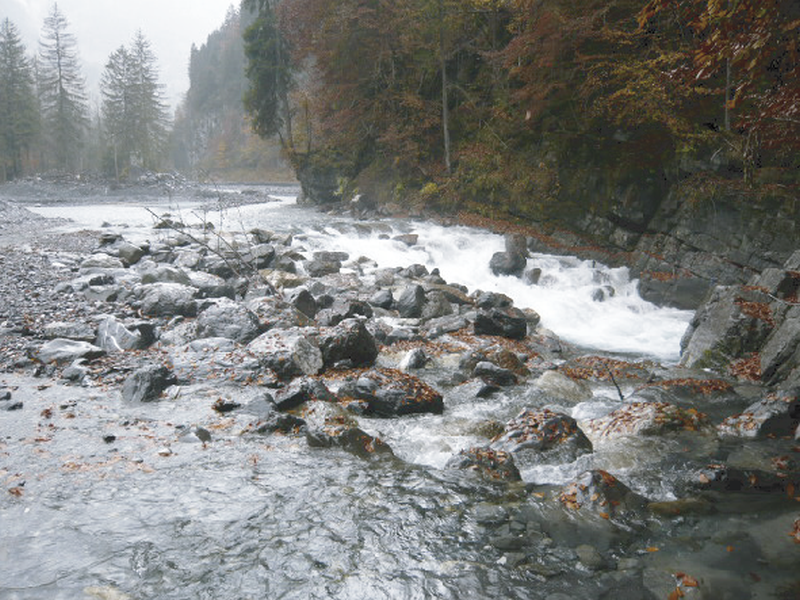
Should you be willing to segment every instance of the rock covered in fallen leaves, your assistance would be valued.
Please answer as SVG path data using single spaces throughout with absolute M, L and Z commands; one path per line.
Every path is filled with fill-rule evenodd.
M 696 472 L 684 485 L 692 492 L 708 491 L 731 493 L 776 494 L 783 495 L 791 499 L 800 498 L 800 472 L 795 468 L 782 469 L 777 467 L 775 471 L 768 471 L 721 464 L 711 464 Z
M 689 431 L 711 431 L 711 426 L 707 416 L 693 408 L 686 409 L 666 402 L 644 402 L 636 401 L 624 405 L 605 416 L 591 421 L 587 428 L 587 433 L 594 440 L 612 439 L 624 436 L 656 436 L 674 432 Z
M 389 417 L 420 413 L 442 414 L 444 407 L 442 395 L 430 386 L 415 376 L 395 369 L 376 369 L 363 373 L 357 380 L 348 382 L 339 389 L 338 398 L 346 403 L 349 409 L 369 415 L 381 417 Z
M 771 436 L 781 437 L 794 435 L 800 423 L 800 401 L 796 390 L 789 392 L 778 392 L 771 394 L 748 407 L 744 412 L 726 418 L 718 428 L 721 434 L 753 438 L 761 438 Z
M 580 455 L 593 452 L 592 444 L 572 417 L 546 409 L 540 410 L 525 409 L 507 424 L 503 433 L 492 440 L 491 449 L 511 453 L 520 465 L 538 464 L 545 462 L 558 463 L 574 461 Z
M 596 469 L 584 472 L 574 481 L 563 487 L 559 496 L 559 500 L 566 508 L 576 511 L 590 511 L 605 519 L 635 517 L 641 516 L 647 507 L 647 500 L 633 491 L 611 474 L 603 470 Z
M 168 387 L 176 383 L 174 375 L 170 369 L 162 365 L 150 365 L 139 369 L 133 372 L 125 381 L 122 388 L 122 394 L 123 400 L 130 402 L 147 402 L 157 400 Z
M 484 447 L 477 447 L 463 450 L 449 459 L 445 468 L 467 470 L 478 474 L 485 479 L 496 481 L 520 481 L 521 477 L 511 454 L 505 451 Z

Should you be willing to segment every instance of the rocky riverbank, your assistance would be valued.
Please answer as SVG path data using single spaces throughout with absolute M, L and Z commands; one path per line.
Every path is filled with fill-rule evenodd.
M 287 439 L 304 448 L 346 452 L 369 461 L 385 461 L 383 471 L 400 469 L 396 449 L 376 429 L 376 422 L 446 414 L 465 403 L 524 397 L 523 409 L 506 416 L 502 401 L 468 429 L 476 443 L 453 453 L 445 468 L 463 485 L 508 486 L 501 500 L 492 492 L 468 516 L 491 553 L 488 562 L 521 569 L 542 581 L 555 581 L 573 566 L 596 575 L 592 594 L 610 598 L 627 588 L 638 598 L 659 598 L 678 593 L 702 597 L 741 596 L 754 584 L 735 573 L 748 559 L 736 556 L 707 559 L 721 541 L 710 534 L 695 541 L 703 560 L 694 561 L 680 542 L 686 526 L 723 530 L 752 553 L 751 571 L 772 591 L 796 584 L 798 525 L 796 506 L 800 475 L 796 459 L 800 413 L 793 369 L 767 368 L 769 388 L 745 368 L 718 375 L 685 368 L 584 353 L 541 327 L 536 311 L 518 307 L 504 294 L 471 290 L 419 264 L 374 270 L 370 257 L 306 250 L 301 239 L 257 228 L 238 234 L 164 219 L 156 222 L 152 242 L 134 243 L 113 232 L 62 236 L 39 234 L 48 224 L 12 203 L 2 202 L 0 210 L 12 226 L 2 236 L 0 420 L 5 421 L 0 448 L 0 480 L 7 493 L 1 504 L 33 502 L 48 484 L 47 468 L 38 469 L 41 461 L 75 473 L 160 469 L 187 442 L 224 452 L 257 438 L 271 444 Z M 790 333 L 764 329 L 768 313 L 739 291 L 718 300 L 730 336 L 746 331 L 754 340 L 742 349 L 787 365 Z M 748 294 L 767 294 L 786 307 L 783 322 L 794 320 L 794 268 L 790 265 L 751 282 Z M 505 253 L 492 259 L 493 268 L 531 279 L 519 266 L 530 240 L 510 237 Z M 705 324 L 724 322 L 711 310 L 699 312 L 687 343 L 688 355 L 707 357 Z M 561 467 L 575 476 L 563 485 L 518 484 L 521 476 Z M 578 406 L 610 390 L 617 390 L 604 411 L 581 415 Z M 393 234 L 383 222 L 353 223 L 351 235 Z M 659 562 L 646 540 L 655 538 L 671 559 Z M 574 528 L 591 532 L 578 547 L 569 541 Z M 399 244 L 419 244 L 413 235 L 396 239 Z M 742 523 L 727 523 L 719 514 L 742 517 Z M 758 497 L 756 512 L 746 503 Z

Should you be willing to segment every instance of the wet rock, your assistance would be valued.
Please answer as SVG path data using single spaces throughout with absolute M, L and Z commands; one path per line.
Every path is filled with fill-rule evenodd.
M 306 438 L 309 446 L 327 448 L 337 447 L 363 458 L 370 458 L 376 456 L 393 456 L 391 448 L 379 438 L 368 434 L 359 428 L 355 420 L 336 405 L 327 403 L 315 402 L 304 413 L 306 424 Z
M 589 570 L 593 571 L 605 568 L 607 566 L 607 562 L 600 552 L 593 546 L 585 544 L 581 544 L 575 550 L 581 564 Z
M 129 402 L 147 402 L 157 400 L 166 389 L 177 382 L 172 372 L 166 367 L 162 365 L 151 365 L 139 369 L 133 372 L 125 381 L 122 388 L 122 399 Z
M 97 253 L 90 256 L 81 262 L 80 269 L 83 272 L 102 270 L 106 270 L 123 269 L 125 266 L 122 261 L 118 258 L 105 253 Z
M 513 456 L 507 452 L 484 447 L 479 447 L 463 450 L 449 459 L 444 468 L 468 470 L 476 473 L 486 479 L 496 481 L 521 481 L 521 476 L 514 462 Z
M 541 277 L 542 273 L 542 269 L 537 267 L 529 270 L 524 273 L 523 277 L 524 281 L 530 285 L 537 285 Z
M 224 279 L 216 275 L 199 271 L 188 271 L 190 285 L 198 290 L 198 298 L 224 298 L 234 299 L 236 296 L 236 292 L 233 286 Z
M 251 401 L 242 408 L 242 412 L 256 416 L 257 420 L 249 424 L 245 430 L 245 433 L 269 434 L 278 432 L 285 433 L 297 432 L 305 426 L 305 421 L 295 415 L 278 410 L 270 393 L 265 393 Z
M 331 402 L 335 400 L 335 397 L 322 382 L 313 379 L 305 378 L 293 380 L 287 387 L 275 391 L 275 407 L 281 411 L 287 411 L 296 408 L 302 404 L 309 401 L 315 400 Z
M 517 382 L 517 376 L 511 371 L 498 366 L 488 361 L 477 362 L 472 374 L 473 376 L 479 378 L 486 383 L 502 387 L 505 386 L 515 385 Z
M 389 417 L 420 413 L 442 414 L 444 407 L 442 395 L 415 376 L 392 369 L 377 369 L 363 374 L 355 381 L 341 387 L 337 396 L 345 401 L 354 399 L 360 401 L 349 407 L 365 414 L 381 417 Z
M 404 357 L 399 363 L 398 368 L 402 371 L 406 372 L 410 370 L 414 370 L 424 368 L 430 359 L 422 348 L 415 348 L 408 351 Z
M 750 438 L 755 438 L 793 436 L 800 423 L 800 400 L 798 396 L 799 389 L 788 393 L 773 393 L 748 407 L 743 413 L 726 418 L 718 429 L 721 434 Z
M 581 512 L 590 511 L 605 519 L 619 518 L 640 517 L 644 514 L 647 504 L 646 499 L 633 491 L 608 472 L 601 470 L 591 470 L 583 473 L 573 482 L 563 487 L 558 500 L 568 509 Z
M 466 288 L 461 289 L 455 285 L 451 285 L 427 282 L 422 286 L 427 295 L 429 292 L 438 292 L 444 295 L 445 299 L 450 303 L 462 306 L 472 305 L 474 303 L 473 299 L 468 296 L 466 292 Z
M 299 311 L 308 317 L 313 319 L 316 315 L 318 310 L 317 302 L 309 291 L 305 288 L 294 288 L 286 293 L 285 296 L 286 300 Z
M 398 273 L 401 277 L 406 278 L 416 279 L 424 277 L 429 274 L 428 268 L 423 265 L 419 264 L 413 264 L 408 267 L 402 270 Z
M 796 470 L 789 472 L 771 472 L 758 469 L 751 469 L 719 464 L 712 464 L 694 473 L 685 485 L 691 492 L 708 491 L 731 493 L 776 494 L 792 498 L 796 498 L 796 490 L 800 489 L 800 473 Z
M 505 237 L 505 251 L 496 253 L 492 257 L 489 265 L 492 272 L 496 275 L 505 275 L 520 276 L 526 267 L 528 254 L 525 236 L 520 234 L 507 234 Z
M 385 309 L 390 309 L 394 301 L 393 295 L 391 290 L 379 290 L 369 298 L 369 303 L 373 306 Z
M 235 411 L 236 409 L 241 408 L 241 404 L 228 398 L 219 397 L 213 404 L 212 408 L 216 413 L 224 414 Z
M 194 298 L 197 289 L 176 283 L 156 283 L 141 286 L 138 290 L 142 313 L 148 316 L 155 317 L 165 316 L 169 317 L 178 315 L 187 316 L 195 316 L 197 312 L 197 304 Z
M 378 354 L 378 348 L 374 337 L 366 328 L 362 320 L 358 319 L 347 319 L 335 327 L 321 332 L 320 337 L 320 348 L 325 367 L 331 367 L 338 364 L 343 363 L 353 367 L 368 366 L 373 364 Z
M 330 260 L 323 260 L 315 258 L 304 263 L 305 270 L 308 275 L 315 278 L 338 273 L 341 268 L 341 262 Z
M 416 234 L 402 234 L 393 237 L 392 239 L 401 243 L 409 247 L 417 245 L 419 236 Z
M 424 328 L 429 338 L 433 339 L 451 333 L 463 330 L 469 327 L 469 321 L 464 316 L 458 315 L 449 315 L 429 320 L 424 324 Z
M 343 263 L 349 260 L 350 256 L 347 252 L 333 251 L 317 251 L 313 253 L 313 259 L 322 261 L 327 262 L 336 262 Z
M 55 339 L 43 345 L 36 354 L 36 358 L 43 363 L 47 364 L 54 363 L 59 364 L 70 363 L 80 358 L 91 359 L 97 358 L 105 354 L 105 350 L 88 342 L 65 339 Z
M 474 304 L 480 309 L 487 310 L 495 308 L 507 308 L 513 305 L 512 299 L 504 294 L 489 292 L 478 291 L 474 293 Z
M 572 462 L 580 455 L 592 452 L 592 445 L 572 417 L 545 409 L 540 411 L 526 409 L 506 425 L 504 433 L 492 440 L 491 448 L 512 453 L 518 463 L 523 465 L 538 464 L 545 462 Z
M 223 337 L 245 344 L 256 338 L 262 330 L 258 317 L 252 311 L 241 305 L 226 299 L 200 313 L 196 322 L 198 338 L 215 337 Z
M 85 323 L 65 322 L 54 322 L 46 325 L 43 329 L 44 338 L 52 340 L 58 338 L 63 338 L 81 341 L 86 341 L 91 342 L 95 340 L 95 328 Z
M 190 277 L 184 270 L 166 265 L 160 265 L 153 268 L 145 270 L 140 277 L 143 284 L 168 283 L 174 283 L 186 286 L 192 285 Z
M 290 379 L 297 375 L 310 375 L 317 374 L 323 367 L 323 357 L 320 349 L 309 333 L 314 333 L 301 328 L 294 328 L 286 330 L 274 330 L 266 332 L 248 344 L 248 350 L 260 359 L 263 365 L 275 372 L 277 376 L 283 379 Z
M 99 324 L 95 344 L 108 352 L 114 352 L 146 348 L 155 341 L 155 331 L 152 323 L 144 321 L 135 323 L 133 327 L 129 328 L 112 316 L 107 316 Z
M 413 285 L 404 289 L 395 303 L 395 307 L 401 317 L 408 318 L 419 318 L 422 314 L 423 309 L 426 299 L 424 289 L 419 285 Z
M 763 382 L 771 385 L 794 386 L 800 386 L 800 306 L 791 306 L 777 323 L 775 329 L 766 342 L 760 352 L 760 364 Z
M 306 284 L 307 278 L 285 269 L 279 269 L 261 269 L 258 274 L 262 277 L 274 287 L 279 290 L 295 288 Z
M 527 320 L 524 314 L 518 309 L 511 307 L 506 308 L 494 308 L 487 311 L 483 310 L 479 311 L 476 317 L 474 325 L 474 331 L 476 335 L 489 335 L 500 336 L 520 340 L 525 338 L 527 334 Z
M 658 436 L 666 434 L 685 431 L 694 432 L 708 432 L 712 430 L 708 418 L 702 413 L 693 408 L 686 409 L 664 402 L 643 402 L 635 401 L 621 407 L 604 417 L 592 420 L 587 427 L 587 432 L 594 440 L 611 439 L 623 436 Z
M 447 298 L 442 292 L 436 291 L 432 291 L 424 295 L 424 304 L 420 316 L 423 321 L 439 318 L 454 314 L 454 308 Z
M 561 401 L 565 401 L 574 404 L 591 399 L 593 395 L 591 388 L 584 381 L 577 381 L 555 370 L 550 370 L 543 373 L 535 382 L 536 386 L 543 390 L 547 395 Z
M 242 258 L 245 263 L 257 269 L 263 269 L 269 267 L 276 255 L 275 249 L 272 245 L 266 244 L 259 244 L 252 247 L 242 254 Z

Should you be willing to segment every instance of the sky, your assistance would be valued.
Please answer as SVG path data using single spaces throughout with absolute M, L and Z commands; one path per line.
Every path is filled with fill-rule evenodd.
M 238 6 L 238 0 L 58 0 L 58 6 L 69 22 L 69 31 L 76 37 L 79 53 L 87 82 L 87 91 L 93 100 L 99 101 L 98 81 L 110 54 L 122 45 L 128 45 L 139 28 L 150 42 L 157 58 L 161 82 L 165 87 L 165 96 L 173 110 L 188 89 L 188 63 L 192 44 L 199 46 L 205 43 L 207 36 L 222 25 L 231 4 Z M 18 28 L 28 53 L 32 55 L 38 52 L 38 41 L 44 18 L 52 10 L 53 0 L 0 0 L 0 21 L 8 17 Z

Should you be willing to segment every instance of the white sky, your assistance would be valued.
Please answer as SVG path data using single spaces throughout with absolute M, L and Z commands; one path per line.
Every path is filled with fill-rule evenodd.
M 120 46 L 129 44 L 137 30 L 141 29 L 144 35 L 151 43 L 158 62 L 161 83 L 165 85 L 165 94 L 173 110 L 188 88 L 188 63 L 192 44 L 199 46 L 205 43 L 207 36 L 223 24 L 229 6 L 239 4 L 238 0 L 57 0 L 59 9 L 69 21 L 69 30 L 76 38 L 89 94 L 93 101 L 99 99 L 98 81 L 110 54 Z M 29 55 L 37 53 L 39 36 L 45 16 L 51 11 L 53 0 L 0 0 L 0 21 L 8 17 L 19 29 Z

